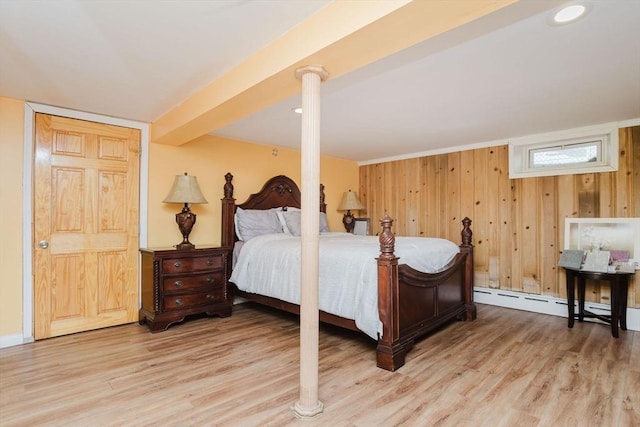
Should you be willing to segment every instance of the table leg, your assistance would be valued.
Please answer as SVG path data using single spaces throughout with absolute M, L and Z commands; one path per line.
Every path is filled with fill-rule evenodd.
M 619 336 L 618 326 L 619 324 L 619 316 L 621 308 L 620 305 L 620 298 L 621 286 L 618 276 L 610 280 L 611 288 L 611 328 L 613 337 L 618 338 Z
M 619 297 L 620 315 L 620 326 L 622 330 L 627 330 L 626 317 L 627 308 L 628 302 L 628 289 L 629 283 L 628 276 L 625 275 L 619 278 L 620 282 L 619 287 L 619 291 L 620 299 Z
M 568 327 L 573 329 L 575 316 L 574 312 L 575 302 L 575 282 L 573 274 L 570 270 L 566 270 L 566 285 L 567 291 L 568 313 Z
M 585 289 L 586 285 L 585 284 L 585 278 L 581 276 L 578 276 L 578 306 L 579 304 L 578 313 L 578 318 L 579 322 L 583 322 L 584 320 L 585 294 L 586 292 Z

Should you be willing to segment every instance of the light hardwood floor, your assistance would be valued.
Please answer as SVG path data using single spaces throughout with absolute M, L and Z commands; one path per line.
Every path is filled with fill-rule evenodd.
M 146 326 L 131 324 L 56 338 L 0 350 L 0 426 L 423 426 L 640 426 L 640 332 L 622 331 L 619 340 L 611 337 L 609 326 L 592 323 L 577 324 L 572 330 L 567 328 L 566 319 L 490 306 L 479 305 L 478 321 L 453 323 L 420 342 L 408 353 L 407 364 L 394 374 L 375 367 L 374 343 L 363 335 L 323 326 L 320 336 L 320 398 L 326 409 L 316 420 L 297 420 L 289 407 L 299 398 L 298 325 L 296 317 L 247 304 L 235 306 L 232 318 L 200 318 L 174 326 L 165 332 L 150 334 Z

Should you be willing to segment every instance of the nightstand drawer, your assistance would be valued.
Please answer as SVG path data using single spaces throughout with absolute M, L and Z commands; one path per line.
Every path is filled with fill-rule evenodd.
M 224 267 L 224 257 L 221 253 L 209 256 L 201 257 L 166 259 L 162 261 L 162 268 L 163 272 L 169 274 L 173 273 L 188 272 L 221 269 Z
M 181 293 L 202 290 L 204 291 L 213 287 L 221 286 L 225 284 L 225 278 L 224 271 L 217 272 L 214 272 L 189 276 L 177 276 L 164 278 L 163 283 L 163 291 L 167 293 Z
M 164 309 L 168 310 L 181 309 L 185 309 L 196 306 L 207 305 L 214 303 L 225 301 L 225 288 L 221 286 L 205 293 L 193 294 L 184 294 L 172 296 L 164 296 L 163 301 Z

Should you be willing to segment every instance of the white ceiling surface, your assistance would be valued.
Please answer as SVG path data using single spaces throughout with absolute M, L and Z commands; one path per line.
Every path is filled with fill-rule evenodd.
M 640 118 L 640 0 L 592 0 L 590 14 L 571 25 L 557 26 L 548 25 L 550 10 L 558 1 L 525 0 L 466 26 L 423 43 L 344 76 L 328 80 L 322 87 L 321 153 L 362 162 L 402 157 L 551 131 Z M 328 1 L 272 0 L 162 1 L 36 1 L 0 0 L 0 95 L 139 121 L 151 122 L 325 5 Z M 300 144 L 300 117 L 290 110 L 301 103 L 298 95 L 213 132 L 217 135 L 273 146 L 298 148 Z
M 322 85 L 321 142 L 323 153 L 366 163 L 376 159 L 401 158 L 408 155 L 494 141 L 504 141 L 510 138 L 640 117 L 640 0 L 592 2 L 592 9 L 586 17 L 570 25 L 552 26 L 547 24 L 551 11 L 543 12 L 448 48 L 443 48 L 474 34 L 502 24 L 504 15 L 515 15 L 512 10 L 426 42 L 341 78 L 328 81 Z M 218 130 L 215 134 L 267 144 L 296 147 L 300 145 L 300 120 L 291 115 L 291 108 L 301 103 L 298 96 Z
M 0 95 L 94 113 L 147 122 L 153 121 L 278 37 L 325 5 L 330 0 L 187 0 L 0 0 Z

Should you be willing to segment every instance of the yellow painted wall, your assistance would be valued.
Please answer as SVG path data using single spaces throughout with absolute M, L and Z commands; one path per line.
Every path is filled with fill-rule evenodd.
M 171 186 L 174 176 L 186 172 L 197 177 L 208 204 L 192 206 L 192 210 L 198 215 L 196 224 L 189 239 L 196 245 L 220 244 L 220 200 L 223 195 L 224 175 L 230 171 L 235 177 L 234 182 L 236 199 L 242 203 L 250 193 L 258 191 L 266 179 L 279 174 L 288 175 L 300 185 L 300 153 L 296 150 L 278 148 L 278 156 L 272 155 L 274 147 L 240 142 L 206 136 L 180 147 L 150 144 L 149 152 L 148 227 L 148 246 L 170 246 L 180 242 L 182 238 L 175 223 L 175 213 L 181 209 L 180 205 L 161 203 Z M 30 221 L 31 212 L 22 212 L 23 189 L 24 101 L 0 97 L 0 200 L 11 201 L 0 210 L 0 268 L 3 273 L 3 279 L 0 283 L 0 346 L 5 341 L 15 342 L 16 336 L 22 336 L 23 277 L 22 258 L 22 229 L 24 221 Z M 336 211 L 342 192 L 358 186 L 358 167 L 355 162 L 322 156 L 321 163 L 321 181 L 326 187 L 326 198 L 330 230 L 342 231 L 342 213 Z
M 296 150 L 240 142 L 209 136 L 204 136 L 185 145 L 178 147 L 150 143 L 148 245 L 152 247 L 170 246 L 180 242 L 182 237 L 175 222 L 175 214 L 181 210 L 182 205 L 161 203 L 170 189 L 175 175 L 186 173 L 197 176 L 200 187 L 208 203 L 191 206 L 192 211 L 197 214 L 197 220 L 189 239 L 195 246 L 220 243 L 220 214 L 225 174 L 230 171 L 234 177 L 234 196 L 239 204 L 252 193 L 258 192 L 268 178 L 281 174 L 289 176 L 300 186 L 300 152 Z M 358 164 L 352 161 L 322 156 L 320 180 L 325 186 L 328 219 L 330 231 L 345 231 L 342 222 L 342 213 L 336 210 L 343 192 L 358 186 Z M 272 152 L 277 148 L 277 156 Z
M 0 283 L 0 337 L 8 335 L 21 334 L 22 330 L 22 277 L 23 273 L 22 264 L 22 232 L 23 220 L 22 209 L 23 191 L 22 187 L 23 171 L 24 101 L 0 97 L 0 200 L 5 201 L 0 212 L 0 269 L 3 273 L 3 277 Z

